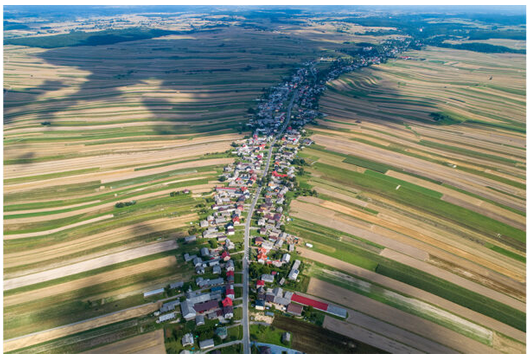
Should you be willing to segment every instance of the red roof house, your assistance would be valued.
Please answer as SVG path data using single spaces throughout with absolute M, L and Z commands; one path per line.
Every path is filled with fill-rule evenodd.
M 222 301 L 223 307 L 228 307 L 228 306 L 232 307 L 233 305 L 232 299 L 228 297 L 227 297 Z

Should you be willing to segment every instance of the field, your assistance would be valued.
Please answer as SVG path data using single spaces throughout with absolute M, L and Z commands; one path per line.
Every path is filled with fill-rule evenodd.
M 326 318 L 325 327 L 343 334 L 358 334 L 376 344 L 382 343 L 382 336 L 397 341 L 391 344 L 405 351 L 460 352 L 525 351 L 525 77 L 524 56 L 512 54 L 488 54 L 430 47 L 424 50 L 405 53 L 409 60 L 397 59 L 349 74 L 331 82 L 320 101 L 321 111 L 327 115 L 309 127 L 310 138 L 316 143 L 302 150 L 300 156 L 306 160 L 305 174 L 299 177 L 301 185 L 317 191 L 318 197 L 300 197 L 291 204 L 290 216 L 294 219 L 286 229 L 314 245 L 313 249 L 299 248 L 301 256 L 316 263 L 308 270 L 311 277 L 308 293 L 346 306 L 359 313 L 344 322 Z M 420 331 L 429 327 L 437 336 L 432 339 Z M 433 343 L 417 338 L 415 334 L 430 338 Z M 351 293 L 349 298 L 343 296 L 346 288 Z M 328 292 L 336 286 L 334 295 Z M 364 328 L 375 334 L 364 333 Z
M 222 26 L 220 22 L 201 20 L 200 15 L 173 18 L 154 31 L 137 29 L 139 23 L 148 19 L 125 16 L 120 18 L 131 25 L 94 34 L 93 23 L 81 21 L 75 25 L 88 31 L 71 33 L 73 24 L 60 22 L 52 24 L 60 36 L 46 36 L 47 28 L 38 37 L 11 38 L 4 47 L 4 123 L 4 314 L 5 340 L 81 321 L 110 312 L 145 304 L 142 293 L 189 277 L 188 267 L 175 260 L 198 245 L 184 245 L 179 239 L 195 231 L 194 227 L 223 167 L 234 160 L 230 152 L 231 143 L 247 135 L 247 113 L 265 89 L 280 82 L 280 78 L 315 53 L 331 53 L 340 48 L 347 37 L 341 34 L 336 42 L 326 42 L 336 33 L 333 25 L 312 25 L 312 33 L 293 23 L 288 29 L 289 35 L 240 26 Z M 37 30 L 33 24 L 14 34 L 25 36 Z M 11 342 L 9 349 L 14 350 L 29 343 Z M 110 25 L 101 17 L 100 24 Z
M 109 354 L 132 354 L 136 353 L 141 354 L 166 354 L 164 342 L 163 330 L 157 330 L 157 331 L 134 337 L 88 351 L 84 353 L 98 354 L 102 353 Z
M 231 143 L 250 136 L 252 129 L 246 125 L 261 96 L 306 61 L 316 61 L 317 71 L 329 70 L 336 58 L 357 59 L 366 51 L 379 51 L 384 41 L 408 36 L 392 26 L 398 19 L 330 17 L 321 10 L 216 10 L 183 10 L 172 17 L 160 13 L 59 17 L 34 22 L 29 18 L 7 19 L 4 49 L 4 352 L 14 353 L 159 353 L 181 351 L 181 339 L 167 330 L 189 331 L 190 324 L 155 324 L 158 301 L 178 296 L 166 286 L 175 281 L 189 281 L 195 274 L 191 265 L 183 262 L 183 253 L 196 251 L 208 241 L 184 244 L 183 237 L 201 232 L 196 223 L 210 212 L 213 190 L 224 167 L 236 160 Z M 354 71 L 329 82 L 318 103 L 318 119 L 303 132 L 315 142 L 298 153 L 307 163 L 295 178 L 301 188 L 312 193 L 284 205 L 287 232 L 300 236 L 298 251 L 305 268 L 294 289 L 348 308 L 350 318 L 343 320 L 325 316 L 313 324 L 277 314 L 271 328 L 251 324 L 251 337 L 277 345 L 284 330 L 293 333 L 291 348 L 308 353 L 525 352 L 525 212 L 525 91 L 525 55 L 516 53 L 525 48 L 522 30 L 511 30 L 502 38 L 460 39 L 405 52 L 381 64 Z M 480 46 L 502 52 L 482 53 L 452 49 L 457 46 Z M 165 287 L 163 294 L 145 300 L 143 292 Z M 241 326 L 228 329 L 230 338 L 241 339 Z M 240 225 L 231 241 L 238 243 L 244 239 Z M 239 343 L 219 351 L 241 351 Z M 234 320 L 241 320 L 242 308 L 236 307 Z M 238 284 L 234 291 L 239 303 L 242 291 Z M 235 283 L 241 283 L 241 274 L 235 273 Z

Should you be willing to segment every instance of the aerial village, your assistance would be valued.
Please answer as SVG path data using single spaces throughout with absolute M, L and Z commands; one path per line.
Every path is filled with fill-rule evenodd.
M 201 234 L 185 237 L 185 244 L 195 243 L 198 238 L 211 241 L 210 247 L 204 246 L 195 254 L 184 253 L 184 261 L 194 269 L 195 276 L 191 285 L 180 282 L 169 285 L 170 289 L 179 290 L 182 296 L 165 304 L 153 314 L 158 318 L 156 323 L 173 322 L 195 322 L 195 330 L 211 321 L 216 321 L 213 337 L 204 339 L 191 332 L 182 335 L 181 340 L 184 349 L 181 353 L 211 352 L 227 338 L 228 328 L 239 325 L 242 316 L 235 317 L 236 309 L 241 307 L 241 293 L 237 295 L 236 288 L 241 288 L 241 281 L 235 283 L 235 273 L 249 272 L 250 280 L 249 304 L 251 312 L 250 319 L 270 324 L 277 311 L 292 317 L 302 317 L 305 307 L 346 319 L 347 313 L 344 308 L 308 297 L 296 291 L 296 284 L 303 269 L 302 260 L 295 251 L 295 246 L 303 242 L 300 237 L 285 232 L 285 225 L 290 219 L 286 214 L 287 206 L 292 192 L 298 188 L 294 178 L 298 168 L 294 163 L 298 152 L 315 142 L 307 138 L 303 126 L 319 117 L 317 110 L 318 98 L 325 89 L 326 83 L 342 74 L 372 64 L 379 63 L 388 57 L 393 57 L 409 46 L 409 41 L 391 42 L 385 49 L 384 54 L 368 56 L 368 50 L 355 61 L 335 60 L 323 76 L 318 73 L 314 62 L 307 62 L 288 79 L 270 90 L 259 102 L 247 125 L 253 132 L 252 137 L 234 142 L 232 154 L 236 156 L 235 162 L 224 167 L 223 173 L 219 178 L 226 186 L 216 186 L 212 199 L 210 214 L 198 222 Z M 238 231 L 244 231 L 247 214 L 245 210 L 253 198 L 257 198 L 257 207 L 250 223 L 250 247 L 249 270 L 241 270 L 241 258 L 243 253 L 230 238 L 234 237 Z M 256 187 L 262 187 L 263 195 L 255 196 Z M 146 298 L 164 289 L 160 289 L 145 293 Z M 292 334 L 284 333 L 283 337 L 290 340 Z M 268 174 L 264 174 L 269 161 Z M 270 144 L 275 138 L 274 147 Z M 312 247 L 308 242 L 305 247 Z

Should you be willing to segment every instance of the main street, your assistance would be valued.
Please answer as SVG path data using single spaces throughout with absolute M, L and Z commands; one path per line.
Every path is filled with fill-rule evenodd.
M 259 186 L 256 191 L 254 196 L 247 216 L 245 228 L 244 239 L 243 275 L 243 291 L 242 295 L 243 299 L 243 315 L 242 319 L 243 331 L 243 345 L 245 354 L 250 354 L 249 319 L 249 300 L 248 296 L 249 292 L 249 266 L 250 226 L 253 213 L 262 190 L 262 186 Z M 262 176 L 267 176 L 273 153 L 273 148 L 277 138 L 281 136 L 289 124 L 292 109 L 297 97 L 297 92 L 295 91 L 288 107 L 288 110 L 286 118 L 279 132 L 275 135 L 270 144 L 266 165 Z

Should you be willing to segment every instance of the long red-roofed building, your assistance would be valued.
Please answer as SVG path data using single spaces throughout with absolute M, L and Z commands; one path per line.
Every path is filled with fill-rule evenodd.
M 292 297 L 291 301 L 304 305 L 308 306 L 312 306 L 313 308 L 318 309 L 323 311 L 327 311 L 328 307 L 328 304 L 318 301 L 302 296 L 299 295 L 295 293 Z

